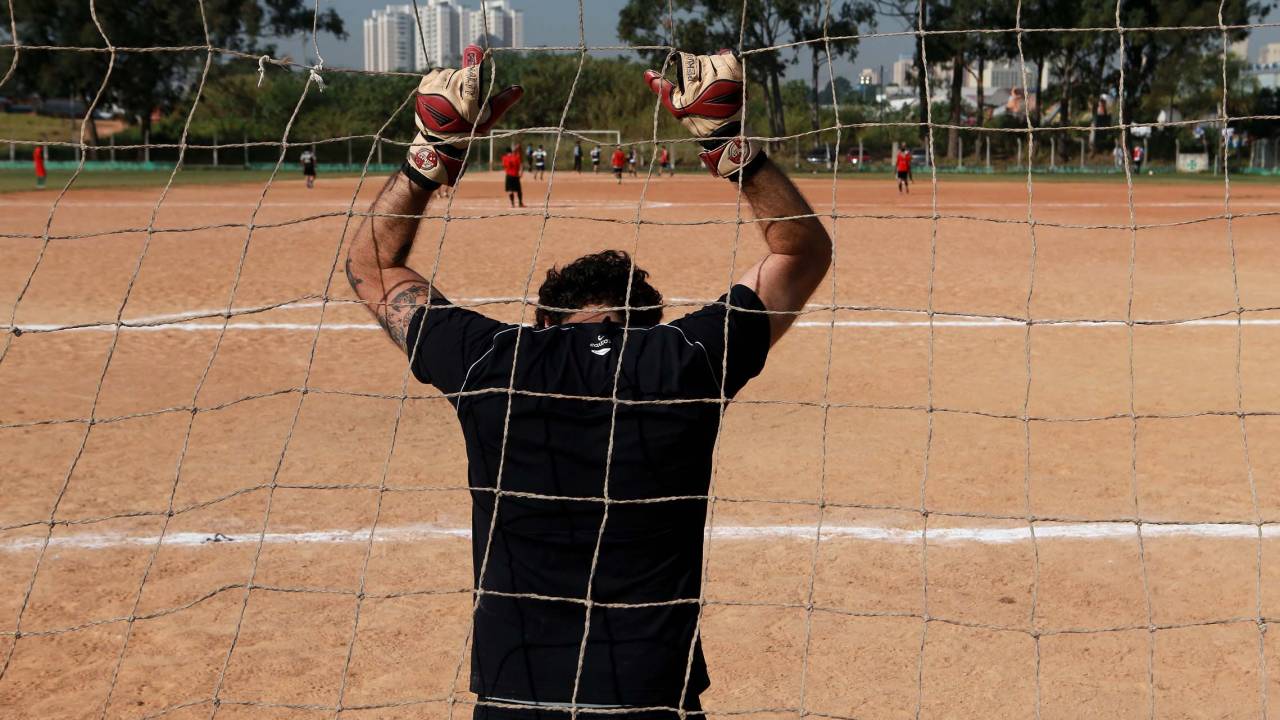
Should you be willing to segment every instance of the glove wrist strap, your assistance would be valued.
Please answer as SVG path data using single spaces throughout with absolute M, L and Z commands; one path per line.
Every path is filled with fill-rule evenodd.
M 410 161 L 406 159 L 402 164 L 400 170 L 408 179 L 423 189 L 429 192 L 433 192 L 439 188 L 441 184 L 428 178 L 416 170 Z
M 767 153 L 763 150 L 758 150 L 744 166 L 737 172 L 724 176 L 724 177 L 737 185 L 739 174 L 743 182 L 749 180 L 763 165 L 767 159 Z
M 461 151 L 438 138 L 419 134 L 408 149 L 405 163 L 402 168 L 408 176 L 424 188 L 434 189 L 423 183 L 433 183 L 437 188 L 441 185 L 454 186 L 465 169 Z
M 698 155 L 712 175 L 736 181 L 740 172 L 745 172 L 744 178 L 753 173 L 763 161 L 765 154 L 754 142 L 748 139 L 735 137 L 719 143 Z

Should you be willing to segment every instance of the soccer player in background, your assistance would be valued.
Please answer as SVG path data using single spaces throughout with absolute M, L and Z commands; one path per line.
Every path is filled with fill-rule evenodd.
M 638 175 L 636 167 L 637 155 L 636 149 L 633 147 L 628 149 L 627 160 L 627 164 L 628 174 L 632 176 Z
M 659 170 L 660 175 L 665 170 L 669 176 L 674 176 L 674 170 L 671 158 L 671 154 L 667 146 L 663 145 L 661 148 L 659 158 L 660 165 Z
M 533 153 L 534 175 L 534 179 L 542 179 L 545 174 L 547 153 L 541 144 Z
M 406 263 L 433 189 L 457 182 L 471 135 L 486 135 L 523 92 L 517 86 L 495 93 L 487 105 L 478 66 L 432 71 L 419 83 L 415 137 L 402 170 L 390 176 L 353 239 L 345 266 L 350 285 L 407 358 L 415 379 L 435 386 L 455 407 L 465 440 L 472 513 L 473 581 L 478 592 L 472 621 L 470 689 L 478 696 L 474 720 L 545 720 L 567 718 L 569 707 L 608 711 L 610 720 L 671 720 L 700 711 L 700 696 L 711 683 L 698 634 L 707 496 L 723 398 L 732 398 L 763 369 L 771 346 L 782 337 L 826 274 L 831 259 L 831 238 L 795 186 L 752 139 L 739 138 L 744 81 L 740 61 L 727 51 L 716 55 L 679 54 L 675 84 L 650 70 L 643 80 L 702 145 L 701 160 L 719 178 L 726 201 L 741 191 L 769 252 L 717 301 L 664 325 L 661 295 L 624 251 L 602 250 L 549 270 L 539 290 L 535 326 L 513 326 L 451 304 L 434 284 Z M 630 244 L 630 233 L 619 229 L 614 241 Z
M 622 182 L 623 174 L 626 161 L 626 156 L 620 145 L 614 149 L 611 159 L 611 168 L 619 184 Z
M 583 152 L 580 141 L 576 141 L 573 150 L 573 168 L 576 173 L 581 174 L 583 163 Z
M 590 154 L 593 174 L 598 173 L 601 157 L 601 148 L 597 145 L 592 147 Z
M 909 146 L 904 146 L 899 152 L 896 158 L 896 173 L 899 193 L 905 193 L 909 194 L 909 184 L 913 181 L 912 170 L 912 158 Z
M 512 207 L 518 206 L 524 208 L 521 184 L 521 177 L 523 170 L 523 164 L 519 145 L 514 145 L 509 148 L 509 152 L 503 155 L 502 162 L 504 173 L 504 188 Z
M 1141 174 L 1143 164 L 1145 157 L 1145 150 L 1141 145 L 1135 144 L 1132 150 L 1131 156 L 1135 174 Z
M 313 189 L 316 177 L 316 164 L 317 162 L 316 155 L 312 149 L 309 148 L 300 155 L 300 162 L 306 183 L 307 189 Z
M 37 189 L 42 189 L 45 187 L 47 175 L 46 171 L 44 150 L 42 145 L 36 145 L 33 151 L 32 157 Z

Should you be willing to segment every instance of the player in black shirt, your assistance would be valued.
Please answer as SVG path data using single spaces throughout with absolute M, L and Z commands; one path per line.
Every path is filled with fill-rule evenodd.
M 575 705 L 583 715 L 604 706 L 621 719 L 676 718 L 675 709 L 699 710 L 699 695 L 711 684 L 697 636 L 706 499 L 722 405 L 763 369 L 770 346 L 782 336 L 824 276 L 830 261 L 830 238 L 794 184 L 749 141 L 737 139 L 743 83 L 739 62 L 731 53 L 702 57 L 681 52 L 677 84 L 647 72 L 645 81 L 704 145 L 703 160 L 714 174 L 731 180 L 726 196 L 739 185 L 759 223 L 770 252 L 714 304 L 662 325 L 662 297 L 625 252 L 602 251 L 549 271 L 540 289 L 535 326 L 505 324 L 449 303 L 438 287 L 404 264 L 434 186 L 454 183 L 462 167 L 442 160 L 462 157 L 470 135 L 484 135 L 522 91 L 509 87 L 482 108 L 478 67 L 432 72 L 420 84 L 419 129 L 403 171 L 390 177 L 352 243 L 345 268 L 353 288 L 408 357 L 415 378 L 435 386 L 454 404 L 467 446 L 471 494 L 475 609 L 470 686 L 480 699 L 473 716 L 489 720 L 562 720 Z

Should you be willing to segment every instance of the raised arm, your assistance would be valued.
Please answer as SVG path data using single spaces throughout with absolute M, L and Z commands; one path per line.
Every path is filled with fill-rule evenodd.
M 347 279 L 360 300 L 398 346 L 407 351 L 407 336 L 409 321 L 416 309 L 434 299 L 444 299 L 422 275 L 406 265 L 420 221 L 433 192 L 410 180 L 406 174 L 398 171 L 391 176 L 371 206 L 370 215 L 363 220 L 350 245 L 345 265 Z
M 468 145 L 473 137 L 486 136 L 505 112 L 520 99 L 523 91 L 518 85 L 506 88 L 484 103 L 482 73 L 483 49 L 473 45 L 464 49 L 462 70 L 435 69 L 422 78 L 413 104 L 418 133 L 409 147 L 402 169 L 392 175 L 371 206 L 370 215 L 363 220 L 350 246 L 345 267 L 352 288 L 396 344 L 407 351 L 408 324 L 417 308 L 444 297 L 419 273 L 405 266 L 422 216 L 434 191 L 442 186 L 453 186 L 463 174 Z
M 831 240 L 823 224 L 815 217 L 809 204 L 786 174 L 769 160 L 765 159 L 742 181 L 742 193 L 750 205 L 770 252 L 738 281 L 756 291 L 767 309 L 776 313 L 770 315 L 771 336 L 774 343 L 787 331 L 825 276 L 831 261 Z M 770 218 L 791 218 L 783 220 L 774 220 Z
M 769 160 L 752 140 L 740 138 L 743 103 L 743 73 L 739 59 L 726 49 L 712 56 L 679 52 L 675 64 L 677 80 L 674 84 L 655 71 L 646 71 L 645 80 L 667 109 L 698 139 L 705 150 L 699 155 L 712 174 L 741 184 L 743 193 L 758 220 L 770 253 L 740 280 L 757 293 L 770 314 L 771 342 L 775 342 L 785 333 L 825 275 L 831 260 L 831 240 L 821 222 L 812 216 L 812 209 L 789 178 Z

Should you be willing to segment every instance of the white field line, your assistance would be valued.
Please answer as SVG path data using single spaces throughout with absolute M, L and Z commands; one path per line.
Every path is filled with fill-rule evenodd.
M 1132 523 L 1106 522 L 1037 524 L 1035 530 L 1036 541 L 1067 540 L 1137 540 L 1136 525 Z M 1257 540 L 1259 529 L 1254 524 L 1143 524 L 1143 535 L 1147 538 L 1171 537 L 1234 540 Z M 935 528 L 928 531 L 928 541 L 936 543 L 1008 544 L 1031 541 L 1030 527 L 975 527 Z M 157 536 L 120 533 L 84 533 L 62 534 L 56 531 L 49 543 L 52 549 L 98 550 L 153 545 L 161 539 Z M 844 540 L 898 544 L 919 544 L 922 531 L 914 529 L 851 525 L 823 525 L 823 541 Z M 707 535 L 714 540 L 785 540 L 812 541 L 817 531 L 813 525 L 766 525 L 762 526 L 717 526 Z M 380 527 L 374 541 L 396 543 L 434 541 L 445 539 L 470 539 L 469 528 L 419 524 L 396 527 Z M 267 533 L 262 541 L 271 544 L 343 544 L 368 542 L 370 529 L 328 530 Z M 180 532 L 164 536 L 164 546 L 198 547 L 240 543 L 251 544 L 258 542 L 257 533 L 236 534 Z M 24 552 L 38 549 L 42 541 L 36 538 L 19 538 L 0 542 L 0 552 Z M 1262 525 L 1264 537 L 1280 537 L 1280 525 Z
M 122 330 L 128 332 L 201 332 L 222 330 L 223 323 L 219 321 L 184 322 L 148 319 L 127 320 Z M 793 328 L 926 328 L 931 324 L 926 320 L 851 320 L 829 321 L 807 320 L 794 323 Z M 231 321 L 227 325 L 228 330 L 262 331 L 315 331 L 316 323 Z M 1025 323 L 1003 319 L 984 318 L 971 320 L 959 319 L 938 319 L 933 322 L 934 328 L 1023 328 Z M 102 324 L 83 327 L 68 327 L 62 324 L 31 324 L 21 323 L 17 326 L 23 331 L 44 332 L 54 331 L 77 332 L 87 331 L 114 332 L 115 324 Z M 1166 327 L 1235 327 L 1237 322 L 1236 318 L 1209 318 L 1172 323 Z M 1039 327 L 1103 328 L 1124 326 L 1121 321 L 1065 321 L 1060 323 L 1044 324 Z M 344 323 L 326 322 L 321 329 L 328 331 L 382 331 L 381 327 L 374 323 Z M 1239 321 L 1242 326 L 1280 326 L 1280 319 L 1248 318 Z M 0 324 L 0 332 L 10 330 L 9 326 Z M 136 324 L 149 322 L 165 324 Z
M 621 200 L 608 201 L 562 201 L 550 203 L 550 208 L 589 208 L 634 210 L 637 203 Z M 108 208 L 153 207 L 154 203 L 131 201 L 73 201 L 61 203 L 59 207 L 74 208 Z M 239 208 L 252 209 L 257 203 L 219 201 L 188 201 L 184 202 L 166 202 L 165 207 L 210 208 Z M 310 208 L 322 212 L 326 208 L 346 212 L 349 203 L 327 205 L 323 202 L 279 201 L 262 203 L 263 207 L 289 208 L 293 207 Z M 453 202 L 452 209 L 479 209 L 508 208 L 508 202 L 501 200 L 469 200 Z M 660 209 L 680 206 L 697 207 L 703 203 L 680 203 L 646 200 L 644 209 Z M 26 207 L 47 208 L 49 203 L 36 201 L 0 201 L 0 207 Z M 527 211 L 519 213 L 511 212 L 512 216 L 538 216 Z M 713 203 L 713 205 L 732 205 L 732 203 Z
M 212 331 L 222 328 L 221 320 L 210 320 L 225 312 L 220 308 L 207 308 L 126 318 L 121 327 L 127 331 Z M 935 319 L 933 326 L 941 328 L 1023 328 L 1023 323 L 1002 318 L 951 316 Z M 279 322 L 259 322 L 252 320 L 233 320 L 228 323 L 228 329 L 254 330 L 315 331 L 315 323 Z M 834 327 L 894 328 L 929 327 L 929 320 L 840 320 L 834 322 Z M 260 314 L 264 312 L 287 311 L 318 308 L 325 304 L 316 299 L 283 304 L 265 308 L 250 307 L 233 309 L 232 317 Z M 29 324 L 20 323 L 18 327 L 25 331 L 46 331 L 61 330 L 114 331 L 114 323 L 93 324 L 87 327 L 66 327 L 77 323 L 51 323 Z M 522 302 L 520 298 L 508 296 L 459 297 L 455 301 L 466 308 L 488 304 L 512 304 Z M 1238 322 L 1233 316 L 1172 322 L 1168 326 L 1215 327 L 1232 327 Z M 1044 327 L 1111 327 L 1124 325 L 1120 320 L 1085 321 L 1079 320 L 1040 325 Z M 374 323 L 345 323 L 329 322 L 324 325 L 324 330 L 339 331 L 377 331 L 382 329 Z M 1241 324 L 1247 326 L 1280 326 L 1280 318 L 1243 318 Z M 680 305 L 699 306 L 715 301 L 703 298 L 672 297 L 669 301 Z M 792 327 L 807 328 L 827 328 L 833 325 L 832 321 L 814 320 L 799 320 Z M 358 306 L 355 301 L 337 300 L 328 304 Z M 884 310 L 883 314 L 921 314 L 907 311 Z M 525 298 L 523 302 L 534 303 L 537 298 Z M 0 331 L 8 331 L 10 326 L 0 325 Z M 188 322 L 196 318 L 204 318 L 202 322 Z M 805 307 L 815 309 L 820 306 L 810 304 Z
M 573 208 L 578 207 L 635 210 L 637 202 L 622 200 L 600 201 L 552 201 L 550 208 Z M 1124 203 L 1075 201 L 1047 202 L 1036 202 L 1036 207 L 1042 209 L 1123 209 Z M 838 204 L 837 208 L 906 209 L 933 210 L 928 203 L 899 201 L 895 202 L 844 202 Z M 735 202 L 682 202 L 645 200 L 644 209 L 666 209 L 724 207 L 737 207 Z M 64 201 L 59 207 L 74 208 L 103 208 L 152 207 L 154 203 L 137 201 L 72 201 Z M 1134 205 L 1138 208 L 1222 208 L 1222 202 L 1204 201 L 1166 201 L 1162 202 L 1139 202 Z M 253 208 L 255 203 L 228 201 L 175 201 L 165 203 L 166 207 Z M 1025 209 L 1026 203 L 986 202 L 942 202 L 939 207 L 947 209 L 1016 208 Z M 468 199 L 455 201 L 451 207 L 455 209 L 479 209 L 506 208 L 508 203 L 500 199 Z M 263 202 L 263 207 L 301 207 L 323 210 L 325 202 L 286 201 Z M 0 200 L 0 207 L 22 207 L 47 208 L 50 203 L 30 200 Z M 1233 200 L 1233 205 L 1252 207 L 1280 207 L 1280 200 L 1246 200 L 1238 202 Z M 332 205 L 332 209 L 346 211 L 346 202 Z M 531 215 L 527 213 L 511 213 L 512 216 Z

